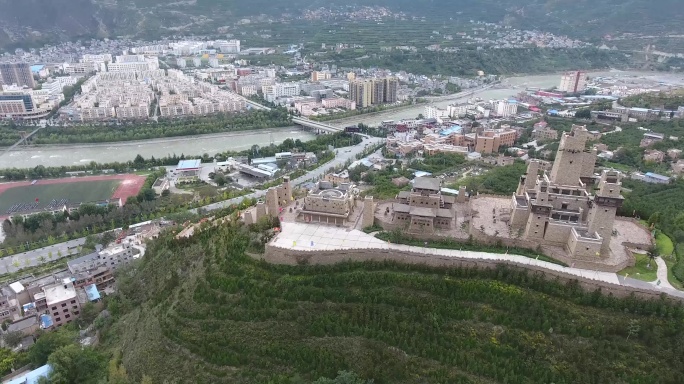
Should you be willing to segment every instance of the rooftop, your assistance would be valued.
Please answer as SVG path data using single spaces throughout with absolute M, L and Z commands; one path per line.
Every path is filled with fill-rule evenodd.
M 186 169 L 195 169 L 200 168 L 201 164 L 201 160 L 199 159 L 193 159 L 189 160 L 183 160 L 179 161 L 177 168 L 177 169 L 181 170 Z
M 65 282 L 56 284 L 51 286 L 44 287 L 43 290 L 45 292 L 46 300 L 47 305 L 49 306 L 53 304 L 76 298 L 77 295 L 74 287 L 69 279 L 69 283 Z
M 424 177 L 417 177 L 414 181 L 413 187 L 418 189 L 422 189 L 438 191 L 440 190 L 441 182 L 438 178 Z

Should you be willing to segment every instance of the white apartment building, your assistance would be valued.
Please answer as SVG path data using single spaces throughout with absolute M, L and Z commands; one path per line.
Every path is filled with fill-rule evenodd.
M 467 103 L 462 103 L 458 104 L 454 104 L 447 106 L 447 115 L 453 118 L 460 118 L 466 116 L 467 113 L 469 109 L 473 109 L 475 107 Z
M 199 57 L 195 57 L 192 59 L 194 67 L 201 67 L 201 58 Z
M 430 105 L 425 107 L 424 112 L 424 118 L 429 119 L 441 119 L 445 118 L 450 117 L 450 116 L 447 109 L 445 109 L 439 108 L 435 106 Z
M 112 55 L 110 54 L 84 54 L 81 59 L 81 63 L 99 63 L 112 62 Z
M 107 64 L 107 72 L 120 72 L 143 71 L 150 71 L 159 70 L 159 64 L 158 57 L 155 56 L 147 57 L 143 55 L 125 55 L 116 57 L 116 62 Z
M 181 68 L 185 68 L 187 64 L 185 58 L 177 58 L 176 61 L 177 66 Z
M 82 75 L 94 72 L 100 72 L 105 70 L 105 66 L 104 62 L 84 62 L 80 63 L 66 63 L 62 64 L 61 69 L 66 73 L 72 75 Z
M 240 53 L 241 49 L 240 44 L 240 40 L 227 40 L 229 41 L 222 40 L 214 41 L 212 46 L 217 49 L 222 53 L 236 54 Z
M 505 118 L 510 116 L 517 115 L 518 109 L 518 104 L 516 100 L 498 100 L 493 103 L 493 110 L 496 116 Z
M 218 58 L 214 57 L 210 57 L 208 61 L 209 66 L 213 68 L 219 67 L 219 62 Z
M 262 92 L 266 100 L 270 102 L 274 102 L 277 98 L 284 97 L 289 97 L 298 96 L 300 93 L 300 89 L 299 84 L 295 83 L 278 83 L 278 84 L 262 86 Z

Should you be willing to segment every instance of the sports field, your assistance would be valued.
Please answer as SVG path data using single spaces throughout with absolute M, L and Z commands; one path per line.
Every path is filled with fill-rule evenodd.
M 98 201 L 121 197 L 123 204 L 128 197 L 136 195 L 144 183 L 146 177 L 134 175 L 113 175 L 111 176 L 100 176 L 76 177 L 60 179 L 40 180 L 33 184 L 29 181 L 24 182 L 0 184 L 0 217 L 6 217 L 21 213 L 23 211 L 32 211 L 38 209 L 60 208 L 67 203 L 73 204 Z

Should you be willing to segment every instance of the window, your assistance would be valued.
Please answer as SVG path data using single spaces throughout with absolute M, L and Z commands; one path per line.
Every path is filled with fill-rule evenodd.
M 77 302 L 75 300 L 71 300 L 71 304 L 75 304 Z
M 66 307 L 66 303 L 62 303 L 61 305 L 62 307 Z
M 74 314 L 74 315 L 78 315 L 81 313 L 79 311 L 75 311 Z
M 60 314 L 58 312 L 54 312 L 53 315 L 53 316 L 57 316 Z
M 73 310 L 77 310 L 79 308 L 77 306 L 73 306 L 72 308 Z
M 66 314 L 65 317 L 67 319 L 69 319 L 71 317 L 70 314 Z
M 562 206 L 562 210 L 566 210 L 568 209 L 568 205 L 567 203 L 563 203 Z
M 61 320 L 62 319 L 58 317 L 56 318 L 55 319 L 56 322 L 60 322 Z
M 58 307 L 54 306 L 53 305 L 52 310 L 56 310 L 57 308 Z

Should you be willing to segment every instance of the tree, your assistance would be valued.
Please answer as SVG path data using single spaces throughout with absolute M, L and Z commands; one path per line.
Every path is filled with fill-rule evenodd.
M 338 375 L 335 379 L 323 378 L 318 379 L 312 384 L 372 384 L 374 380 L 365 380 L 361 378 L 353 372 L 345 371 L 339 371 Z
M 11 347 L 16 347 L 21 341 L 24 337 L 23 333 L 19 331 L 15 331 L 13 332 L 9 332 L 3 335 L 3 338 L 5 342 L 5 344 Z
M 87 347 L 83 348 L 75 344 L 71 344 L 60 348 L 50 355 L 48 361 L 54 369 L 50 375 L 50 380 L 52 384 L 91 383 L 96 383 L 100 378 L 103 368 L 103 360 L 101 355 L 91 348 Z
M 81 313 L 78 322 L 83 326 L 87 326 L 93 322 L 97 316 L 99 312 L 95 305 L 91 302 L 88 302 L 81 307 Z
M 658 254 L 657 248 L 655 246 L 651 246 L 647 252 L 648 261 L 647 268 L 651 269 L 650 268 L 651 266 L 651 262 L 655 260 L 657 258 Z
M 214 176 L 214 181 L 217 185 L 221 187 L 225 185 L 226 183 L 226 178 L 223 173 L 216 173 L 215 178 Z
M 33 346 L 29 349 L 28 358 L 34 366 L 42 366 L 48 361 L 48 357 L 55 351 L 60 348 L 67 345 L 73 344 L 75 339 L 75 334 L 72 332 L 65 329 L 61 329 L 55 332 L 51 332 L 41 335 Z
M 15 362 L 18 356 L 10 350 L 4 348 L 0 350 L 0 375 L 4 375 L 10 372 L 14 367 Z

